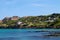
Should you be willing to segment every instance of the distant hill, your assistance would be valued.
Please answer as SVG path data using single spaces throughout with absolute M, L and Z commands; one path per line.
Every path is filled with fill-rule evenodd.
M 8 19 L 8 18 L 3 21 L 3 19 L 1 23 L 0 21 L 0 28 L 14 28 L 12 29 L 17 28 L 60 28 L 60 13 L 54 13 L 50 15 L 45 15 L 35 16 L 31 16 L 21 17 L 15 16 L 17 17 L 13 16 L 15 17 L 10 17 L 14 20 Z

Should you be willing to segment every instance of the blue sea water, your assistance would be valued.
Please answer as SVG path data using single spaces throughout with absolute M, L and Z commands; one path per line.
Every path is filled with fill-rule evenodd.
M 0 40 L 60 40 L 60 37 L 48 37 L 44 36 L 49 34 L 49 32 L 55 32 L 53 31 L 60 32 L 60 29 L 0 29 Z

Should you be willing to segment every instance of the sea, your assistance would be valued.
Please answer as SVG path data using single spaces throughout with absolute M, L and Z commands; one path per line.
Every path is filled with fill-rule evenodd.
M 48 35 L 55 32 L 60 32 L 60 29 L 0 29 L 0 40 L 60 40 L 60 36 L 46 36 Z

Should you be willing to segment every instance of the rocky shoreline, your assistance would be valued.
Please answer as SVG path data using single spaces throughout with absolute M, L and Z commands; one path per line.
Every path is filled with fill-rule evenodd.
M 60 37 L 60 32 L 53 32 L 47 35 L 43 35 L 46 37 Z

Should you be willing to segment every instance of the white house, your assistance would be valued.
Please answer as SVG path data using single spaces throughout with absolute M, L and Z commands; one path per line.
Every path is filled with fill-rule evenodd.
M 18 25 L 22 24 L 22 22 L 18 21 L 17 23 Z

